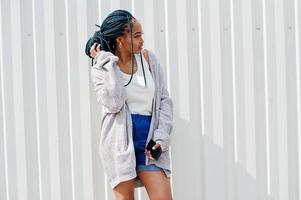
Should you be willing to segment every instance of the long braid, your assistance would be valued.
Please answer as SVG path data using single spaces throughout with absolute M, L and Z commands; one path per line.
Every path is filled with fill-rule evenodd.
M 133 39 L 132 27 L 132 23 L 130 23 L 130 28 L 131 42 L 131 60 L 132 68 L 131 77 L 127 84 L 123 86 L 125 86 L 125 87 L 130 84 L 131 81 L 133 77 L 134 71 L 134 60 L 135 56 L 134 58 L 133 45 L 133 41 L 132 43 Z

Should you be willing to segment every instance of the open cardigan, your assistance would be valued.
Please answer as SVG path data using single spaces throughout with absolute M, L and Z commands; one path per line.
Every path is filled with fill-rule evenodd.
M 135 153 L 132 136 L 132 127 L 131 114 L 125 100 L 125 91 L 122 80 L 122 75 L 120 69 L 117 64 L 118 57 L 109 52 L 104 51 L 100 51 L 95 59 L 95 62 L 91 69 L 91 77 L 95 90 L 98 103 L 102 105 L 101 128 L 99 146 L 99 152 L 104 169 L 112 188 L 116 187 L 120 183 L 128 180 L 135 179 L 135 186 L 139 187 L 143 186 L 141 182 L 137 177 L 136 168 Z M 171 160 L 169 150 L 170 138 L 172 130 L 173 110 L 173 104 L 166 87 L 159 61 L 153 53 L 148 50 L 150 68 L 155 84 L 155 95 L 153 100 L 152 117 L 148 136 L 146 144 L 152 139 L 160 144 L 163 152 L 158 160 L 149 160 L 146 155 L 146 165 L 153 164 L 163 169 L 168 178 L 171 174 Z

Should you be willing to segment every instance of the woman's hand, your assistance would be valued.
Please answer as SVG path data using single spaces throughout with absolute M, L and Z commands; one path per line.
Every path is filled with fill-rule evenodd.
M 91 47 L 89 53 L 90 51 L 90 56 L 94 58 L 95 58 L 100 51 L 101 49 L 100 48 L 100 44 L 94 43 Z
M 151 160 L 155 160 L 152 156 L 150 151 L 146 149 L 145 148 L 145 153 L 147 157 Z M 154 150 L 158 148 L 159 146 L 160 148 L 160 144 L 158 143 L 157 143 L 151 148 Z

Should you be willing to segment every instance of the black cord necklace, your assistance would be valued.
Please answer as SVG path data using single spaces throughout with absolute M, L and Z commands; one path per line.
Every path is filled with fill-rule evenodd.
M 147 87 L 147 85 L 145 73 L 143 62 L 142 55 L 141 51 L 140 53 L 140 58 L 142 66 L 144 79 L 145 85 L 146 89 Z
M 130 28 L 131 42 L 131 60 L 132 68 L 131 77 L 128 83 L 124 85 L 124 87 L 128 86 L 132 80 L 134 72 L 134 60 L 133 45 L 133 39 L 132 28 L 132 24 L 130 21 Z
M 139 55 L 140 53 L 140 60 L 142 67 L 143 74 L 144 78 L 145 87 L 147 88 L 147 84 L 145 72 L 143 61 L 142 53 L 140 51 Z M 127 84 L 123 86 L 125 87 L 129 85 L 132 80 L 134 73 L 134 67 L 132 64 L 132 68 L 131 77 Z M 137 70 L 138 72 L 138 67 Z
M 133 50 L 133 39 L 132 28 L 132 24 L 130 21 L 130 26 L 131 42 L 131 56 L 132 68 L 131 77 L 127 84 L 124 85 L 124 87 L 128 86 L 132 80 L 134 73 L 134 60 L 135 58 Z M 142 52 L 140 52 L 140 59 L 143 71 L 144 80 L 145 84 L 145 87 L 147 87 L 145 72 L 143 62 L 142 56 Z M 138 68 L 137 69 L 138 71 Z

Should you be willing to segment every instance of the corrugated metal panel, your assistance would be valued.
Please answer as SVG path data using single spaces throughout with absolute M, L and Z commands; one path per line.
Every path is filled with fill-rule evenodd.
M 100 24 L 108 13 L 118 8 L 129 9 L 142 24 L 145 34 L 145 47 L 155 52 L 161 60 L 169 90 L 175 104 L 175 119 L 172 143 L 173 169 L 172 187 L 175 199 L 265 200 L 270 199 L 281 200 L 300 199 L 301 145 L 301 59 L 301 3 L 297 0 L 226 0 L 161 1 L 115 0 L 111 1 L 91 0 L 33 0 L 29 1 L 13 0 L 0 0 L 0 111 L 0 200 L 21 200 L 50 200 L 115 199 L 106 179 L 98 155 L 98 146 L 101 108 L 97 104 L 93 88 L 89 76 L 89 62 L 83 51 L 87 39 L 95 30 L 94 24 Z M 146 189 L 138 189 L 135 194 L 138 199 L 147 199 Z

